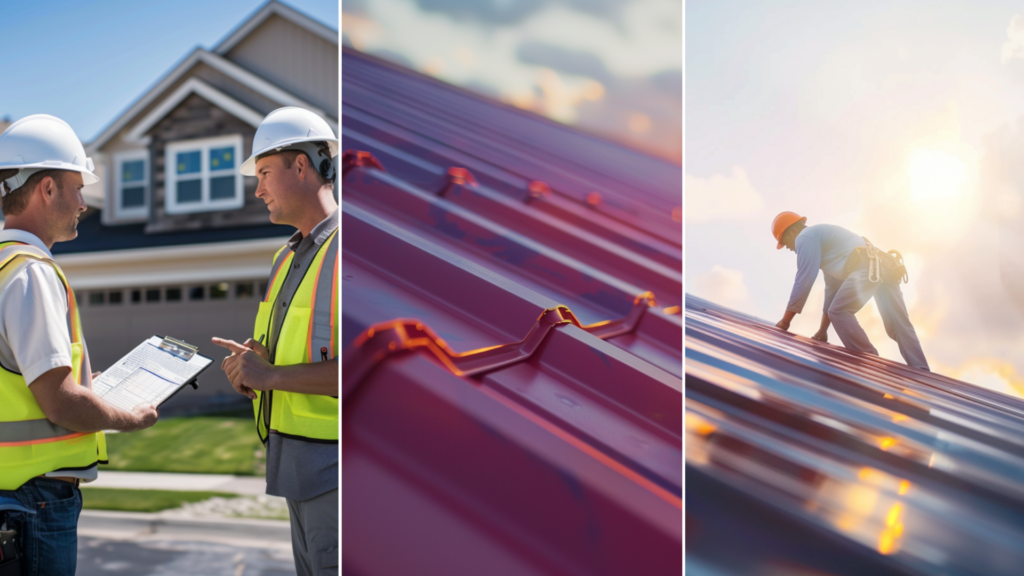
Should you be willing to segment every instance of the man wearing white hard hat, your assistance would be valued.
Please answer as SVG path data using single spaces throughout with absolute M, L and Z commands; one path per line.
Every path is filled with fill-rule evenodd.
M 272 222 L 294 226 L 297 231 L 274 257 L 267 293 L 259 308 L 252 337 L 242 344 L 214 337 L 213 342 L 232 351 L 221 365 L 235 390 L 253 399 L 259 437 L 267 447 L 267 494 L 286 497 L 289 506 L 296 570 L 300 576 L 338 574 L 338 471 L 339 379 L 337 314 L 338 310 L 339 212 L 334 192 L 339 142 L 328 123 L 308 110 L 289 106 L 270 113 L 259 126 L 254 138 L 252 155 L 240 166 L 240 173 L 260 179 L 255 195 L 266 203 Z
M 127 412 L 108 403 L 91 392 L 91 368 L 72 289 L 49 251 L 54 243 L 75 239 L 79 214 L 86 209 L 81 190 L 84 185 L 97 182 L 92 163 L 70 125 L 50 115 L 32 115 L 11 124 L 0 137 L 0 201 L 6 221 L 0 234 L 0 529 L 13 529 L 25 575 L 63 575 L 75 573 L 77 550 L 77 521 L 83 502 L 77 485 L 97 479 L 97 464 L 107 461 L 103 430 L 133 431 L 149 427 L 157 421 L 157 410 L 148 404 Z

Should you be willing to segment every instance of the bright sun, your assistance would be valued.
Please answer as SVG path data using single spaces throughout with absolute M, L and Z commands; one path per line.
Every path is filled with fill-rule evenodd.
M 966 180 L 966 170 L 964 164 L 955 155 L 939 151 L 920 149 L 915 151 L 910 155 L 909 164 L 910 190 L 912 200 L 929 200 L 941 198 L 951 198 L 956 196 L 963 186 Z

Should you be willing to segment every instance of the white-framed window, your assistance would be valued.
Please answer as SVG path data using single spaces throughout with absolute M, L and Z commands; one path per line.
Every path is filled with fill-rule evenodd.
M 243 176 L 237 172 L 241 161 L 242 141 L 241 134 L 219 137 L 167 143 L 165 154 L 165 209 L 168 214 L 175 214 L 241 208 L 244 203 L 244 185 Z
M 149 201 L 149 154 L 148 150 L 127 151 L 114 154 L 115 174 L 114 183 L 115 191 L 114 198 L 115 202 L 114 211 L 118 218 L 143 218 L 148 215 Z

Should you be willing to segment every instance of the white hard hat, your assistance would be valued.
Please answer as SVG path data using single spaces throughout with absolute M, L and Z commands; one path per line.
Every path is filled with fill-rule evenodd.
M 45 114 L 38 114 L 25 117 L 10 125 L 0 136 L 0 170 L 19 169 L 18 174 L 6 180 L 7 186 L 0 186 L 0 195 L 20 188 L 31 175 L 42 170 L 55 169 L 81 172 L 84 185 L 95 184 L 100 179 L 93 173 L 94 167 L 92 159 L 87 157 L 83 146 L 71 127 L 61 119 Z
M 339 154 L 340 144 L 329 124 L 323 118 L 308 110 L 297 107 L 284 107 L 273 111 L 262 121 L 254 136 L 251 156 L 238 168 L 241 174 L 247 176 L 255 176 L 256 157 L 267 152 L 289 149 L 297 149 L 312 153 L 310 159 L 316 161 L 316 147 L 307 143 L 326 142 L 332 159 Z

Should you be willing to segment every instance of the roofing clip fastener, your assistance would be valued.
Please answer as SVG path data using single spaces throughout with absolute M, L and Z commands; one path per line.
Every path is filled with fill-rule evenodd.
M 448 193 L 455 185 L 464 186 L 477 186 L 478 182 L 470 171 L 464 167 L 449 167 L 442 184 L 438 191 L 437 195 L 442 196 Z
M 343 154 L 342 161 L 342 176 L 344 177 L 352 168 L 359 167 L 370 167 L 375 168 L 381 171 L 386 171 L 380 161 L 371 153 L 367 151 L 352 150 L 350 149 Z
M 524 201 L 527 203 L 531 203 L 532 201 L 546 198 L 551 195 L 551 189 L 549 185 L 542 181 L 535 181 L 530 182 L 528 186 L 527 195 Z

